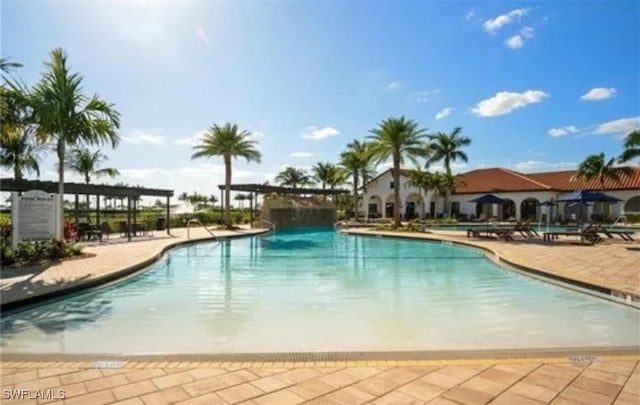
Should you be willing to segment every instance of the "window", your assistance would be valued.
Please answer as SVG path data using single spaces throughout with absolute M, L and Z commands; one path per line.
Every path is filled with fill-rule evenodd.
M 394 181 L 390 182 L 390 189 L 394 189 L 394 182 L 392 182 Z

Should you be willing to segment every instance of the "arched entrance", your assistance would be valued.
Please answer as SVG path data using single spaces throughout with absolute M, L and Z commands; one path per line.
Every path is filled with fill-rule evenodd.
M 498 206 L 498 218 L 504 221 L 515 218 L 516 214 L 516 206 L 514 201 L 510 199 L 503 199 L 503 203 Z
M 423 209 L 423 201 L 420 195 L 416 193 L 411 193 L 406 199 L 404 214 L 404 219 L 408 220 L 421 217 Z
M 533 220 L 533 221 L 537 220 L 539 213 L 539 201 L 535 198 L 528 198 L 523 200 L 521 204 L 521 219 L 529 220 Z
M 639 196 L 635 196 L 626 201 L 624 205 L 624 211 L 625 213 L 636 214 L 640 214 L 640 194 Z
M 368 212 L 369 218 L 380 218 L 382 215 L 382 200 L 379 196 L 375 195 L 369 198 L 368 205 Z
M 394 218 L 394 195 L 392 194 L 386 198 L 385 202 L 385 206 L 384 217 L 387 218 Z

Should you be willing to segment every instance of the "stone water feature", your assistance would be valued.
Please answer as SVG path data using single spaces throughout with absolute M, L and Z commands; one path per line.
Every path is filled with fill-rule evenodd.
M 323 200 L 322 197 L 276 197 L 264 198 L 261 210 L 261 218 L 269 221 L 279 228 L 326 226 L 331 227 L 336 221 L 337 216 L 335 206 L 332 202 Z

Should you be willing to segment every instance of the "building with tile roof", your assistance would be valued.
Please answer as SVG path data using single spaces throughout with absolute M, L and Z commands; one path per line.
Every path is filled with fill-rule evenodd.
M 495 218 L 502 220 L 526 218 L 537 219 L 547 214 L 547 208 L 539 206 L 542 202 L 553 201 L 561 194 L 576 190 L 603 190 L 609 195 L 619 198 L 621 202 L 614 204 L 594 203 L 580 214 L 578 205 L 559 203 L 549 213 L 556 221 L 581 216 L 586 220 L 593 214 L 599 214 L 614 219 L 621 214 L 640 214 L 640 167 L 634 167 L 632 176 L 622 176 L 618 182 L 607 178 L 602 188 L 598 180 L 588 181 L 575 179 L 576 170 L 532 173 L 523 173 L 503 168 L 486 168 L 474 170 L 460 174 L 460 184 L 449 198 L 452 216 L 464 219 L 475 219 L 479 217 Z M 426 194 L 408 184 L 408 170 L 401 169 L 400 193 L 403 218 L 439 217 L 444 211 L 444 198 L 430 191 Z M 390 168 L 370 181 L 361 188 L 364 202 L 360 208 L 362 214 L 370 217 L 392 218 L 394 200 L 393 193 L 394 186 Z M 475 204 L 469 201 L 486 194 L 492 194 L 504 200 L 502 205 Z

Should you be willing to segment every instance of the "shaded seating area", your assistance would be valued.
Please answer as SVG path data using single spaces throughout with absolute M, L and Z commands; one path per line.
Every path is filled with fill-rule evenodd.
M 73 183 L 64 183 L 64 195 L 75 195 L 74 223 L 75 221 L 75 239 L 81 241 L 102 240 L 111 233 L 118 232 L 130 242 L 134 236 L 152 236 L 153 224 L 138 221 L 138 202 L 141 197 L 166 197 L 166 208 L 164 221 L 158 220 L 156 225 L 165 227 L 166 233 L 170 235 L 169 217 L 170 219 L 170 198 L 175 194 L 173 190 L 146 188 L 137 186 Z M 2 178 L 0 182 L 0 191 L 7 192 L 24 192 L 32 190 L 41 190 L 48 193 L 58 193 L 58 183 L 53 181 L 28 180 L 24 179 L 16 180 L 12 178 Z M 126 201 L 126 211 L 122 211 L 126 217 L 126 221 L 121 221 L 117 230 L 113 230 L 107 223 L 101 220 L 101 212 L 100 203 L 101 197 L 111 197 Z M 95 222 L 81 221 L 79 213 L 79 196 L 95 196 L 96 203 L 94 212 Z M 91 212 L 91 207 L 87 206 L 87 212 Z M 91 217 L 87 213 L 87 218 Z

